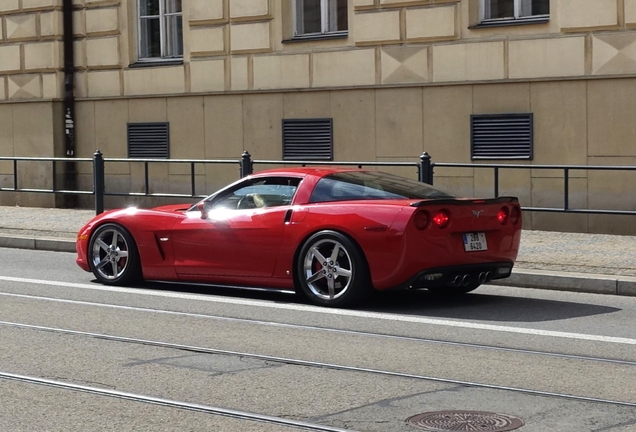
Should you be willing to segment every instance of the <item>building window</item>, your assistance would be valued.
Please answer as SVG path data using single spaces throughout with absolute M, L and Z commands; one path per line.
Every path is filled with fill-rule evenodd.
M 347 35 L 348 25 L 347 0 L 294 0 L 295 10 L 295 26 L 294 37 L 317 37 L 325 35 Z
M 503 24 L 518 21 L 528 21 L 547 20 L 549 17 L 549 0 L 482 0 L 482 23 L 501 23 Z
M 144 60 L 181 58 L 183 54 L 182 9 L 182 0 L 139 0 L 139 59 Z
M 169 124 L 164 122 L 157 123 L 128 123 L 127 127 L 128 143 L 128 158 L 165 159 L 169 158 Z
M 283 145 L 283 160 L 333 160 L 333 122 L 331 118 L 323 119 L 282 119 Z
M 533 113 L 525 114 L 471 115 L 471 159 L 533 159 Z

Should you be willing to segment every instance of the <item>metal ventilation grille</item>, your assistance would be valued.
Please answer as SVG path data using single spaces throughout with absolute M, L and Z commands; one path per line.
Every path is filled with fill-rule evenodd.
M 169 123 L 129 123 L 127 131 L 128 133 L 128 158 L 169 158 Z
M 471 115 L 471 159 L 533 159 L 533 114 L 475 115 Z
M 282 119 L 283 141 L 283 160 L 333 160 L 333 122 L 331 118 L 325 119 Z

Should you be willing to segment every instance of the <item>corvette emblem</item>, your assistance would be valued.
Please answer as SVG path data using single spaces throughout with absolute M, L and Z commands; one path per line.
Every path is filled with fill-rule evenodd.
M 472 212 L 475 217 L 478 218 L 483 212 L 483 210 L 479 211 L 473 210 Z

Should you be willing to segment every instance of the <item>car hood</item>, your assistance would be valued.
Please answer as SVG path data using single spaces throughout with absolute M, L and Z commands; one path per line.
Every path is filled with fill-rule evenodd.
M 173 213 L 178 212 L 182 213 L 187 211 L 190 207 L 191 209 L 192 204 L 175 204 L 171 205 L 167 205 L 155 207 L 150 210 L 155 211 L 167 213 Z

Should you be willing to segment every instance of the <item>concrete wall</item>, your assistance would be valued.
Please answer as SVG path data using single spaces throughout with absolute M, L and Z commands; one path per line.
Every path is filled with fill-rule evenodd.
M 244 149 L 259 159 L 281 159 L 281 118 L 330 116 L 334 122 L 334 160 L 416 161 L 421 151 L 428 151 L 436 162 L 470 162 L 470 114 L 533 112 L 535 121 L 533 164 L 594 164 L 627 165 L 636 163 L 636 126 L 632 119 L 636 97 L 636 0 L 551 0 L 549 21 L 534 24 L 494 27 L 480 25 L 479 2 L 472 0 L 350 0 L 347 37 L 293 41 L 291 0 L 192 0 L 183 2 L 184 54 L 182 63 L 150 67 L 137 67 L 135 0 L 74 0 L 78 157 L 89 157 L 98 148 L 108 157 L 126 157 L 126 123 L 142 121 L 170 121 L 171 158 L 237 159 Z M 61 0 L 3 0 L 0 4 L 0 156 L 62 156 L 60 99 L 63 95 Z M 636 209 L 633 200 L 626 199 L 633 179 L 627 174 L 572 172 L 570 206 Z M 563 179 L 546 170 L 502 171 L 502 192 L 520 196 L 525 206 L 561 206 Z M 632 222 L 608 223 L 608 217 L 537 213 L 527 216 L 528 228 L 633 233 Z M 465 194 L 480 195 L 492 192 L 492 173 L 481 169 L 437 169 L 436 182 Z M 189 189 L 189 172 L 185 167 L 153 167 L 152 191 L 181 192 Z M 139 191 L 143 186 L 143 166 L 124 164 L 107 167 L 110 185 L 117 191 Z M 196 180 L 207 191 L 237 177 L 237 167 L 220 165 L 203 168 Z M 0 181 L 7 185 L 12 168 L 0 163 Z M 80 185 L 90 186 L 88 167 L 80 167 Z M 2 193 L 1 202 L 17 202 L 18 197 Z
M 636 54 L 631 47 L 636 41 L 636 0 L 552 0 L 549 22 L 521 26 L 479 27 L 478 1 L 386 0 L 356 0 L 349 3 L 349 36 L 337 39 L 292 41 L 291 1 L 257 0 L 194 0 L 183 2 L 184 32 L 184 54 L 182 64 L 158 67 L 130 68 L 136 61 L 136 2 L 132 0 L 75 0 L 74 25 L 77 74 L 77 95 L 81 98 L 102 98 L 254 91 L 409 85 L 453 84 L 470 82 L 584 78 L 631 75 L 636 71 Z M 59 99 L 62 91 L 61 0 L 6 0 L 0 7 L 0 101 Z

